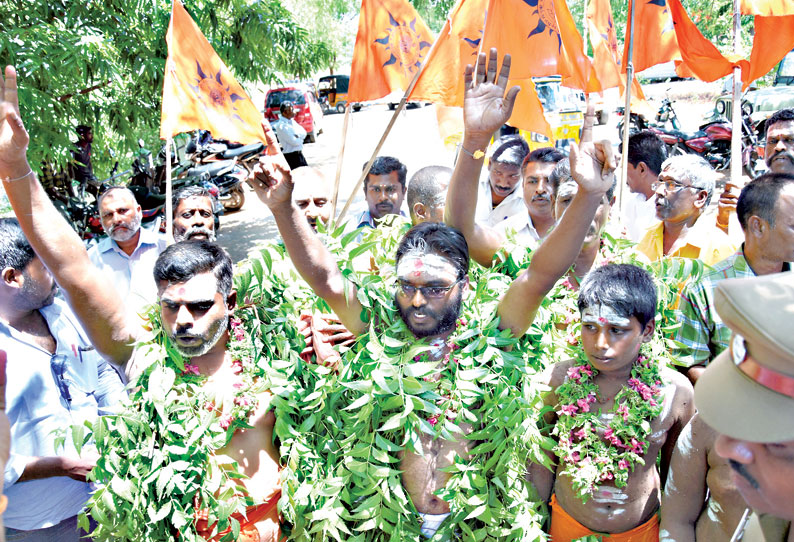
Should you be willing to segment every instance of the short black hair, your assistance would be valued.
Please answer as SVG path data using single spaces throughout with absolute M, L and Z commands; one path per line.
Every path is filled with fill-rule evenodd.
M 175 217 L 180 201 L 194 197 L 205 197 L 209 199 L 214 206 L 215 199 L 208 189 L 198 185 L 193 185 L 184 187 L 183 187 L 175 191 L 172 196 L 172 213 Z M 214 207 L 213 209 L 213 215 L 214 213 Z
M 776 208 L 779 195 L 784 186 L 794 183 L 794 175 L 783 173 L 773 173 L 769 172 L 762 175 L 745 185 L 741 192 L 737 202 L 737 216 L 741 225 L 742 229 L 746 231 L 748 219 L 752 216 L 757 216 L 767 222 L 771 227 L 775 227 L 776 215 Z
M 526 156 L 522 165 L 522 171 L 526 166 L 529 162 L 551 163 L 557 163 L 566 157 L 564 153 L 553 147 L 542 147 L 531 152 Z
M 549 181 L 551 185 L 555 198 L 559 190 L 560 186 L 569 182 L 577 184 L 576 182 L 572 177 L 570 166 L 570 161 L 566 159 L 558 161 L 549 176 Z M 609 189 L 606 191 L 605 196 L 610 203 L 612 199 L 617 182 L 615 177 L 613 177 L 613 181 Z
M 92 131 L 92 127 L 87 125 L 81 124 L 75 128 L 76 133 L 80 135 L 84 135 L 89 132 Z
M 520 135 L 513 134 L 500 137 L 492 146 L 492 150 L 489 164 L 497 163 L 508 164 L 516 167 L 520 167 L 529 151 L 529 147 L 526 141 Z
M 397 266 L 406 252 L 416 249 L 420 249 L 425 253 L 434 253 L 449 259 L 458 270 L 458 280 L 462 279 L 468 274 L 469 266 L 469 249 L 465 238 L 459 230 L 443 223 L 425 222 L 413 227 L 403 236 L 396 251 L 395 266 Z
M 24 234 L 16 218 L 2 218 L 0 221 L 0 270 L 10 267 L 20 272 L 24 271 L 36 255 Z
M 774 124 L 780 122 L 787 122 L 794 121 L 794 108 L 786 108 L 777 111 L 766 120 L 765 125 L 765 135 L 767 131 L 768 133 L 768 128 Z
M 577 302 L 580 313 L 589 307 L 596 305 L 605 305 L 627 318 L 635 316 L 643 327 L 655 318 L 657 303 L 657 290 L 652 277 L 648 272 L 638 266 L 627 264 L 612 264 L 596 267 L 587 274 L 581 285 Z
M 293 102 L 289 100 L 286 100 L 280 103 L 279 110 L 282 115 L 289 107 L 293 107 Z
M 413 206 L 416 202 L 420 202 L 426 205 L 432 205 L 436 204 L 435 200 L 441 191 L 439 181 L 445 178 L 447 185 L 453 172 L 452 168 L 435 165 L 422 168 L 414 173 L 408 184 L 406 196 L 409 209 L 413 214 Z
M 186 282 L 198 274 L 209 272 L 213 272 L 217 282 L 217 291 L 222 294 L 224 298 L 228 297 L 232 289 L 233 275 L 232 261 L 228 253 L 218 244 L 203 240 L 192 240 L 175 243 L 164 250 L 157 259 L 153 271 L 154 278 L 159 288 L 159 283 L 164 281 L 169 284 L 181 283 Z
M 643 130 L 629 137 L 627 160 L 634 168 L 641 162 L 645 163 L 652 173 L 658 176 L 661 171 L 662 165 L 668 156 L 667 147 L 663 140 L 654 132 L 647 130 Z M 622 152 L 622 141 L 619 146 L 619 152 Z
M 364 189 L 366 190 L 369 175 L 387 175 L 393 171 L 397 172 L 399 181 L 405 192 L 406 184 L 407 168 L 401 161 L 396 158 L 388 156 L 380 156 L 375 159 L 364 181 Z M 368 162 L 363 165 L 362 170 L 365 169 Z

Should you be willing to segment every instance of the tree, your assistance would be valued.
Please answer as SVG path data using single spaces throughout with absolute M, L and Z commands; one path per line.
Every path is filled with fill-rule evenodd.
M 165 36 L 170 16 L 171 0 L 106 0 L 102 2 L 74 2 L 70 0 L 35 0 L 24 3 L 24 8 L 8 0 L 0 0 L 0 60 L 17 66 L 21 83 L 20 102 L 23 117 L 31 134 L 30 159 L 34 168 L 44 160 L 65 164 L 76 124 L 88 124 L 94 127 L 94 162 L 98 178 L 104 176 L 111 162 L 107 149 L 130 151 L 140 137 L 151 147 L 159 148 L 159 129 L 162 82 L 167 51 Z M 282 72 L 304 78 L 332 55 L 326 44 L 313 41 L 278 0 L 183 0 L 186 7 L 215 49 L 239 81 L 268 83 L 279 78 Z

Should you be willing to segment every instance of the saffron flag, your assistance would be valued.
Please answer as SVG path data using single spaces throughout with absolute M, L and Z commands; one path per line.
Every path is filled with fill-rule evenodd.
M 593 67 L 603 89 L 619 86 L 621 94 L 625 96 L 625 77 L 621 75 L 617 36 L 609 0 L 592 0 L 589 4 L 587 13 L 591 44 L 593 49 Z M 646 101 L 641 86 L 637 80 L 635 75 L 632 81 L 632 105 L 645 106 L 649 107 Z
M 379 99 L 395 91 L 405 91 L 422 64 L 424 58 L 430 50 L 433 39 L 428 27 L 407 0 L 363 0 L 359 18 L 359 26 L 354 50 L 348 94 L 348 102 L 357 102 Z
M 755 25 L 755 32 L 748 70 L 742 70 L 743 89 L 747 88 L 751 82 L 767 74 L 794 46 L 794 15 L 774 16 L 766 17 L 758 16 L 754 17 Z
M 482 43 L 488 0 L 461 0 L 453 10 L 445 24 L 409 98 L 418 101 L 427 101 L 446 106 L 462 107 L 464 96 L 463 72 L 467 64 L 475 65 Z M 521 86 L 509 124 L 522 129 L 552 137 L 552 131 L 547 121 L 531 80 L 521 79 L 508 81 L 508 87 Z M 462 129 L 462 112 L 443 108 L 438 114 L 442 138 L 446 141 L 454 141 L 459 135 L 455 130 Z M 514 56 L 510 67 L 516 68 L 517 64 Z M 499 50 L 500 55 L 510 51 Z
M 636 72 L 642 71 L 652 66 L 674 60 L 681 60 L 681 55 L 679 50 L 673 23 L 669 9 L 665 0 L 639 0 L 635 7 L 635 38 L 633 42 L 633 50 L 632 62 Z M 628 52 L 630 41 L 630 19 L 626 24 L 623 59 L 629 59 Z M 622 73 L 626 73 L 626 61 L 621 67 Z M 629 0 L 629 14 L 634 0 Z
M 747 15 L 766 16 L 787 16 L 794 15 L 794 3 L 790 0 L 741 0 L 740 5 L 740 13 Z
M 565 0 L 491 0 L 489 5 L 484 38 L 484 51 L 494 46 L 501 52 L 510 52 L 513 61 L 511 73 L 517 80 L 538 76 L 561 75 L 564 85 L 588 91 L 600 91 L 601 87 L 594 75 L 590 59 L 584 54 L 583 40 L 576 27 Z
M 172 13 L 166 37 L 169 52 L 164 77 L 160 137 L 166 139 L 179 133 L 199 129 L 209 130 L 214 137 L 246 144 L 262 141 L 266 143 L 262 127 L 263 117 L 220 59 L 179 0 L 173 0 Z
M 680 0 L 667 0 L 674 23 L 676 38 L 682 59 L 687 68 L 699 79 L 708 82 L 714 81 L 731 73 L 735 65 L 741 66 L 744 71 L 748 68 L 748 62 L 737 55 L 724 56 L 719 51 L 710 41 L 703 36 L 689 17 L 681 4 Z

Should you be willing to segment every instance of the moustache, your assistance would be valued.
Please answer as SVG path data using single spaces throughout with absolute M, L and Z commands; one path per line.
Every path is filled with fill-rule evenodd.
M 756 479 L 748 472 L 744 464 L 738 462 L 732 459 L 729 459 L 729 463 L 731 468 L 738 474 L 744 478 L 754 489 L 758 490 L 760 486 Z
M 551 196 L 545 193 L 541 193 L 543 194 L 537 194 L 532 197 L 533 202 L 534 201 L 545 201 L 550 202 L 551 198 Z
M 203 226 L 191 226 L 186 232 L 186 239 L 190 239 L 195 236 L 200 235 L 205 235 L 209 241 L 214 240 L 214 232 L 208 228 Z
M 770 161 L 772 161 L 778 159 L 778 157 L 782 157 L 787 159 L 791 162 L 794 163 L 794 156 L 791 152 L 784 150 L 782 150 L 777 153 L 771 156 Z

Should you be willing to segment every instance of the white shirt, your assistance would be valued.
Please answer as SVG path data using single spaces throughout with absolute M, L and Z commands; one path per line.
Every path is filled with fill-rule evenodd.
M 653 196 L 647 200 L 643 194 L 639 193 L 630 193 L 624 206 L 624 225 L 629 239 L 637 243 L 642 239 L 648 229 L 653 225 L 659 221 L 656 215 L 655 197 Z
M 272 126 L 282 147 L 283 153 L 285 154 L 293 152 L 302 151 L 303 146 L 303 142 L 307 134 L 306 131 L 293 119 L 287 119 L 281 116 Z
M 497 226 L 499 223 L 507 220 L 514 215 L 524 215 L 528 217 L 528 211 L 523 198 L 523 193 L 521 185 L 521 181 L 517 184 L 516 189 L 494 208 L 493 208 L 491 190 L 488 173 L 487 170 L 480 180 L 478 187 L 478 196 L 475 217 L 475 222 L 479 224 L 493 228 Z
M 15 329 L 0 322 L 0 338 L 8 359 L 7 366 L 6 406 L 11 428 L 11 453 L 4 472 L 4 492 L 8 499 L 8 507 L 3 517 L 7 527 L 23 530 L 33 530 L 52 526 L 79 513 L 90 496 L 92 485 L 63 476 L 17 482 L 32 457 L 62 456 L 75 458 L 79 457 L 68 434 L 63 448 L 55 448 L 56 430 L 63 430 L 87 420 L 94 421 L 125 396 L 119 373 L 95 352 L 69 306 L 58 298 L 54 303 L 39 310 L 57 343 L 56 354 L 66 356 L 64 378 L 72 400 L 69 404 L 61 395 L 51 368 L 52 354 L 29 341 Z
M 158 232 L 154 232 L 146 228 L 141 228 L 138 244 L 129 257 L 110 237 L 105 238 L 87 252 L 94 265 L 106 276 L 110 278 L 126 308 L 131 311 L 138 312 L 145 306 L 157 302 L 157 290 L 153 275 L 154 265 L 159 255 L 167 246 L 167 239 Z
M 514 232 L 514 239 L 518 245 L 534 250 L 540 243 L 540 236 L 534 226 L 527 210 L 522 213 L 517 213 L 498 223 L 494 228 L 506 236 L 508 232 Z

